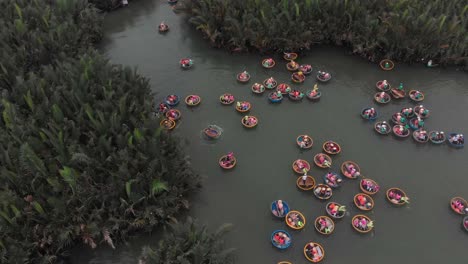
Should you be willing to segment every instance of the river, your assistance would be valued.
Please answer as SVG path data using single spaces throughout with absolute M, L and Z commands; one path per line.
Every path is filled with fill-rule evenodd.
M 182 119 L 173 133 L 180 135 L 187 143 L 187 154 L 191 156 L 193 166 L 205 177 L 203 187 L 195 199 L 190 214 L 209 226 L 213 230 L 224 223 L 234 223 L 234 230 L 226 237 L 230 246 L 237 248 L 237 259 L 239 264 L 276 263 L 281 260 L 288 260 L 294 263 L 307 263 L 302 252 L 306 242 L 313 241 L 323 244 L 327 255 L 322 263 L 359 263 L 363 264 L 418 263 L 434 264 L 466 262 L 467 234 L 461 229 L 461 217 L 450 211 L 449 202 L 454 195 L 468 198 L 467 155 L 466 149 L 456 150 L 446 145 L 418 144 L 410 137 L 401 141 L 392 136 L 380 136 L 373 129 L 373 123 L 362 120 L 359 115 L 361 108 L 368 106 L 376 107 L 382 120 L 388 120 L 393 113 L 406 106 L 415 106 L 407 97 L 380 107 L 372 100 L 376 81 L 386 79 L 395 84 L 403 82 L 406 89 L 419 89 L 426 94 L 424 105 L 432 111 L 426 122 L 426 130 L 457 131 L 468 135 L 468 117 L 465 113 L 468 102 L 468 75 L 455 69 L 427 68 L 420 65 L 397 65 L 391 73 L 380 70 L 378 66 L 354 56 L 347 55 L 344 49 L 328 47 L 316 48 L 305 57 L 298 58 L 298 63 L 312 63 L 315 72 L 319 69 L 330 71 L 334 78 L 328 83 L 319 85 L 322 91 L 322 99 L 314 103 L 305 99 L 301 102 L 293 102 L 287 99 L 278 105 L 269 104 L 265 94 L 258 96 L 251 93 L 250 86 L 273 75 L 278 81 L 292 84 L 283 59 L 276 55 L 277 66 L 269 71 L 261 67 L 260 62 L 263 57 L 258 54 L 230 54 L 222 50 L 214 49 L 179 15 L 174 14 L 165 1 L 139 0 L 130 3 L 128 7 L 109 13 L 105 19 L 105 38 L 100 48 L 113 62 L 137 67 L 140 74 L 148 77 L 159 101 L 168 94 L 174 93 L 184 97 L 189 94 L 199 94 L 203 102 L 196 108 L 187 108 L 182 102 L 178 107 L 182 113 Z M 295 184 L 297 176 L 291 169 L 291 163 L 300 157 L 313 163 L 313 156 L 321 151 L 321 144 L 328 139 L 339 142 L 344 150 L 333 159 L 332 170 L 338 172 L 342 161 L 353 160 L 360 165 L 363 175 L 378 182 L 382 189 L 375 197 L 376 207 L 368 214 L 375 222 L 374 232 L 366 235 L 358 234 L 350 225 L 352 216 L 361 212 L 352 203 L 353 196 L 359 192 L 358 180 L 346 180 L 342 187 L 334 192 L 332 199 L 347 206 L 349 215 L 336 223 L 335 232 L 328 237 L 318 234 L 312 225 L 315 217 L 325 214 L 325 202 L 320 201 L 311 194 L 299 191 Z M 155 244 L 159 237 L 157 233 L 131 240 L 128 246 L 120 246 L 114 251 L 104 246 L 94 252 L 81 246 L 72 252 L 72 263 L 106 264 L 135 263 L 143 245 L 150 243 Z M 282 198 L 294 209 L 303 212 L 309 222 L 303 231 L 292 231 L 281 221 L 273 218 L 269 208 L 271 201 Z M 218 100 L 219 96 L 227 92 L 234 94 L 237 99 L 250 101 L 253 105 L 250 113 L 259 117 L 259 124 L 255 129 L 247 130 L 240 123 L 242 115 L 236 112 L 233 106 L 222 106 Z M 281 253 L 270 244 L 270 233 L 277 229 L 287 229 L 293 236 L 293 246 Z M 411 199 L 409 205 L 399 208 L 392 207 L 385 199 L 385 190 L 390 187 L 401 187 Z M 213 144 L 201 138 L 201 130 L 210 124 L 217 124 L 225 130 L 223 136 Z M 230 151 L 236 154 L 238 163 L 235 169 L 227 172 L 220 169 L 217 163 L 218 158 Z M 310 134 L 314 140 L 313 149 L 301 152 L 294 141 L 299 134 Z M 235 81 L 236 74 L 246 69 L 253 76 L 248 85 L 243 85 Z M 189 56 L 194 60 L 196 66 L 186 71 L 181 70 L 178 63 L 180 59 Z M 310 173 L 320 184 L 326 170 L 313 166 Z M 171 28 L 165 36 L 157 33 L 157 25 L 164 20 Z M 303 85 L 292 85 L 304 91 L 316 83 L 312 75 Z

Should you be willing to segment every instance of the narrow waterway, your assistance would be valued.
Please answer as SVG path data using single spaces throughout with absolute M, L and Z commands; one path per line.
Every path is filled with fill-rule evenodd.
M 375 65 L 356 57 L 346 55 L 344 49 L 324 47 L 315 49 L 297 62 L 313 64 L 314 73 L 319 69 L 331 72 L 333 79 L 328 83 L 319 85 L 323 96 L 319 102 L 285 100 L 280 104 L 269 104 L 266 94 L 258 96 L 251 93 L 250 86 L 271 76 L 304 91 L 313 87 L 315 80 L 312 75 L 302 85 L 292 85 L 283 59 L 276 55 L 277 66 L 269 71 L 261 67 L 260 62 L 263 57 L 257 54 L 231 55 L 224 51 L 210 48 L 207 42 L 163 1 L 141 0 L 132 2 L 130 6 L 107 14 L 105 21 L 105 37 L 101 49 L 113 62 L 137 67 L 140 74 L 150 78 L 158 102 L 168 94 L 186 95 L 199 94 L 203 101 L 197 108 L 188 108 L 182 103 L 177 107 L 182 113 L 182 118 L 174 132 L 186 141 L 193 165 L 204 177 L 204 187 L 196 197 L 190 214 L 213 229 L 224 223 L 234 223 L 234 230 L 227 236 L 230 245 L 238 249 L 237 254 L 239 264 L 276 263 L 281 260 L 288 260 L 295 264 L 307 262 L 303 254 L 303 247 L 309 240 L 322 244 L 326 252 L 324 263 L 358 263 L 362 264 L 419 263 L 433 264 L 466 262 L 468 234 L 461 229 L 461 217 L 450 211 L 449 202 L 454 195 L 468 198 L 467 149 L 456 150 L 446 145 L 418 144 L 411 137 L 400 140 L 391 135 L 382 137 L 373 130 L 373 123 L 362 120 L 359 115 L 361 109 L 367 106 L 375 107 L 379 112 L 380 120 L 389 120 L 391 115 L 406 106 L 416 106 L 406 98 L 381 106 L 373 101 L 376 81 L 385 79 L 394 84 L 403 82 L 406 89 L 419 89 L 426 94 L 424 105 L 431 110 L 431 115 L 426 121 L 426 130 L 457 131 L 468 135 L 468 116 L 466 112 L 468 101 L 468 75 L 455 69 L 426 68 L 419 65 L 398 65 L 392 72 L 384 72 Z M 360 192 L 357 180 L 346 180 L 340 189 L 335 190 L 331 200 L 347 205 L 349 215 L 336 222 L 335 232 L 328 237 L 318 234 L 312 225 L 316 217 L 325 214 L 325 201 L 320 201 L 311 194 L 299 191 L 295 184 L 297 176 L 291 169 L 291 163 L 299 157 L 313 163 L 313 156 L 321 151 L 321 144 L 327 140 L 334 140 L 341 144 L 343 151 L 333 159 L 332 171 L 338 172 L 342 161 L 353 160 L 359 164 L 365 177 L 373 179 L 381 185 L 382 191 L 375 195 L 376 208 L 366 214 L 375 221 L 374 232 L 364 235 L 358 234 L 351 226 L 351 216 L 361 213 L 352 202 L 354 195 Z M 157 242 L 158 234 L 131 240 L 128 246 L 121 246 L 116 250 L 101 248 L 94 251 L 81 247 L 73 250 L 72 263 L 107 264 L 122 264 L 135 263 L 143 245 Z M 281 221 L 273 218 L 269 208 L 271 201 L 281 198 L 306 216 L 308 223 L 303 231 L 292 231 Z M 237 99 L 250 101 L 253 105 L 251 113 L 259 118 L 259 124 L 255 129 L 247 130 L 240 123 L 242 115 L 236 112 L 233 106 L 222 106 L 218 100 L 219 96 L 227 92 L 234 94 Z M 293 246 L 284 251 L 278 251 L 270 244 L 270 233 L 277 229 L 285 229 L 293 235 Z M 385 198 L 385 189 L 397 186 L 405 190 L 411 199 L 409 205 L 399 208 L 390 205 Z M 222 137 L 213 144 L 201 138 L 201 130 L 210 124 L 215 124 L 225 129 Z M 220 169 L 217 163 L 218 157 L 232 150 L 237 155 L 238 165 L 234 170 L 226 172 Z M 294 141 L 299 134 L 308 134 L 314 138 L 314 148 L 301 152 Z M 180 69 L 178 62 L 182 57 L 191 57 L 196 65 L 186 72 Z M 248 85 L 236 82 L 235 75 L 245 69 L 253 76 Z M 326 170 L 313 166 L 310 173 L 320 184 Z M 157 33 L 157 25 L 164 20 L 171 28 L 165 36 Z

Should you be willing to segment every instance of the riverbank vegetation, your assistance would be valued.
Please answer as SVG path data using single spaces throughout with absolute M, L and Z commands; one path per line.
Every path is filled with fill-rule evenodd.
M 19 0 L 5 0 L 0 2 L 0 84 L 1 90 L 0 117 L 0 179 L 2 183 L 0 190 L 0 263 L 65 263 L 71 247 L 80 242 L 94 248 L 103 243 L 113 248 L 117 242 L 125 239 L 136 231 L 150 231 L 159 224 L 176 222 L 177 214 L 189 207 L 188 196 L 200 187 L 200 178 L 190 167 L 177 138 L 160 130 L 158 120 L 154 116 L 154 103 L 148 80 L 129 68 L 111 64 L 93 49 L 93 45 L 101 39 L 101 19 L 96 10 L 84 0 L 35 1 Z
M 223 235 L 230 230 L 231 226 L 227 224 L 222 226 L 214 233 L 209 233 L 206 228 L 190 218 L 185 222 L 172 225 L 172 232 L 167 234 L 154 248 L 148 247 L 144 248 L 140 257 L 140 264 L 165 264 L 169 263 L 178 264 L 202 264 L 206 263 L 215 264 L 229 264 L 234 263 L 233 253 L 234 249 L 225 247 L 223 240 Z
M 329 44 L 348 47 L 353 53 L 375 62 L 383 58 L 389 58 L 397 61 L 412 62 L 433 59 L 443 64 L 461 64 L 468 65 L 468 5 L 467 1 L 379 0 L 301 0 L 297 1 L 281 0 L 185 0 L 179 1 L 178 10 L 186 11 L 190 16 L 190 21 L 215 47 L 223 47 L 236 51 L 260 50 L 264 52 L 285 51 L 295 51 L 311 49 L 314 45 Z

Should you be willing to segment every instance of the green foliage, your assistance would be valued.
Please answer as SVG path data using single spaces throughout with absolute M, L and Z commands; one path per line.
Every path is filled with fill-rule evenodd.
M 362 0 L 300 0 L 296 1 L 282 0 L 182 0 L 178 8 L 190 14 L 190 20 L 215 46 L 246 50 L 253 49 L 264 51 L 277 51 L 309 49 L 315 44 L 333 44 L 347 46 L 355 53 L 375 62 L 384 57 L 407 62 L 419 61 L 423 58 L 437 59 L 446 64 L 467 64 L 468 58 L 468 5 L 467 1 L 428 1 L 418 0 L 414 1 Z
M 183 153 L 178 139 L 161 131 L 153 113 L 153 99 L 148 80 L 129 68 L 111 64 L 93 50 L 93 45 L 101 36 L 101 19 L 93 8 L 84 0 L 33 1 L 19 0 L 2 0 L 0 4 L 0 112 L 0 182 L 0 263 L 65 263 L 69 248 L 79 242 L 94 248 L 102 243 L 114 248 L 114 243 L 125 239 L 136 231 L 150 231 L 159 224 L 172 222 L 175 216 L 188 207 L 187 196 L 199 187 L 200 179 L 192 170 Z
M 234 263 L 233 254 L 234 249 L 225 247 L 223 240 L 223 236 L 232 227 L 228 223 L 220 227 L 216 232 L 212 233 L 208 232 L 207 228 L 189 218 L 185 223 L 173 224 L 171 233 L 164 236 L 154 248 L 148 247 L 144 247 L 140 259 L 140 264 L 227 264 Z

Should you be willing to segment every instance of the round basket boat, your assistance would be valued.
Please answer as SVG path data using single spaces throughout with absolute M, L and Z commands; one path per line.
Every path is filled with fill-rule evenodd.
M 338 188 L 342 182 L 342 177 L 336 173 L 332 172 L 327 172 L 323 177 L 324 183 L 333 188 Z
M 403 190 L 394 187 L 387 190 L 386 195 L 387 200 L 391 203 L 395 205 L 402 205 L 408 203 L 409 203 L 409 199 L 405 192 Z
M 220 99 L 221 104 L 225 105 L 229 105 L 233 103 L 234 103 L 235 99 L 234 95 L 228 93 L 224 93 L 226 94 L 221 95 L 219 101 Z
M 284 53 L 283 58 L 288 61 L 294 60 L 297 59 L 298 55 L 297 53 Z
M 163 119 L 162 121 L 161 119 L 160 125 L 163 129 L 167 130 L 171 130 L 176 126 L 176 122 L 174 120 L 170 119 Z
M 298 230 L 302 229 L 305 227 L 306 223 L 306 219 L 302 213 L 298 211 L 290 211 L 285 217 L 285 222 L 287 226 L 293 229 Z
M 412 118 L 415 115 L 414 112 L 413 108 L 404 108 L 403 109 L 402 108 L 400 112 L 404 117 L 408 118 Z
M 312 190 L 315 186 L 315 181 L 313 177 L 308 175 L 306 175 L 306 179 L 304 181 L 303 176 L 298 177 L 297 181 L 296 182 L 297 187 L 302 190 L 307 191 Z
M 246 101 L 240 101 L 238 102 L 237 102 L 235 107 L 238 112 L 243 113 L 248 112 L 251 108 L 251 103 Z
M 368 217 L 364 215 L 355 215 L 352 219 L 351 223 L 353 227 L 357 232 L 362 233 L 367 233 L 373 230 L 373 221 Z
M 169 31 L 169 26 L 166 24 L 162 23 L 158 26 L 158 30 L 160 33 L 164 33 Z
M 316 78 L 318 78 L 316 79 L 322 82 L 329 82 L 327 81 L 331 80 L 332 77 L 330 73 L 328 73 L 328 76 L 325 76 L 326 72 L 320 72 L 320 70 L 317 74 Z M 324 74 L 322 77 L 321 73 L 325 73 Z
M 341 146 L 337 143 L 333 141 L 325 141 L 323 145 L 323 149 L 327 154 L 334 155 L 339 154 L 341 151 Z
M 274 216 L 278 218 L 283 218 L 289 213 L 290 209 L 289 205 L 285 201 L 281 200 L 276 200 L 271 203 L 271 211 Z M 283 209 L 283 210 L 280 209 L 281 205 Z
M 441 144 L 446 141 L 446 137 L 444 133 L 445 132 L 439 131 L 432 131 L 430 132 L 429 133 L 429 139 L 432 143 L 437 144 Z
M 313 93 L 313 90 L 308 90 L 306 93 L 307 98 L 309 98 L 311 100 L 319 100 L 321 96 L 321 91 L 318 91 Z
M 370 195 L 375 195 L 380 189 L 380 188 L 379 184 L 375 181 L 371 179 L 365 178 L 367 179 L 362 178 L 360 182 L 360 188 L 363 193 Z
M 225 155 L 220 158 L 218 164 L 219 162 L 220 167 L 224 169 L 231 169 L 235 167 L 237 162 L 237 160 L 234 156 L 231 162 L 229 164 L 225 163 L 226 160 L 228 155 Z
M 261 61 L 263 62 L 261 63 L 263 67 L 269 69 L 273 68 L 276 64 L 276 63 L 272 58 L 268 58 Z
M 346 207 L 338 203 L 334 202 L 329 202 L 326 206 L 326 211 L 328 215 L 332 218 L 336 219 L 340 219 L 344 217 L 346 213 Z
M 335 223 L 334 222 L 330 217 L 326 216 L 320 216 L 315 219 L 315 229 L 321 234 L 325 235 L 329 235 L 333 233 L 335 227 Z M 325 225 L 325 226 L 323 225 L 324 223 Z
M 447 142 L 451 145 L 449 146 L 451 146 L 455 148 L 463 148 L 464 146 L 464 136 L 461 134 L 459 134 L 463 136 L 461 140 L 460 139 L 456 141 L 454 140 L 458 134 L 459 133 L 449 133 L 448 140 Z
M 405 125 L 408 121 L 409 120 L 400 113 L 398 112 L 394 114 L 393 114 L 391 118 L 392 123 L 396 125 Z
M 284 230 L 275 230 L 274 232 L 273 230 L 271 237 L 271 241 L 273 246 L 279 249 L 284 249 L 289 248 L 292 242 L 292 238 L 290 234 Z
M 278 83 L 277 82 L 273 77 L 269 77 L 271 78 L 266 79 L 263 81 L 263 85 L 264 85 L 266 89 L 272 89 L 276 88 Z
M 190 95 L 186 97 L 185 100 L 186 105 L 191 106 L 196 106 L 200 104 L 201 102 L 201 97 L 197 95 Z
M 242 123 L 244 127 L 248 128 L 252 128 L 258 125 L 258 121 L 257 117 L 253 116 L 245 116 L 241 119 L 241 123 Z
M 298 90 L 292 90 L 289 94 L 289 98 L 293 101 L 299 101 L 303 99 L 305 95 L 305 94 L 301 92 Z
M 382 104 L 386 104 L 390 102 L 391 100 L 391 96 L 385 92 L 379 92 L 374 95 L 374 99 L 377 103 Z M 383 95 L 381 94 L 383 93 Z
M 304 82 L 306 78 L 304 74 L 301 72 L 296 72 L 291 75 L 291 80 L 296 83 L 302 83 Z
M 419 143 L 427 143 L 429 141 L 429 137 L 427 133 L 428 132 L 422 129 L 420 129 L 418 130 L 413 131 L 412 136 L 415 141 Z M 423 134 L 424 138 L 420 138 L 419 135 L 421 135 L 422 132 L 424 132 Z
M 326 200 L 331 198 L 333 194 L 331 187 L 325 184 L 317 184 L 314 188 L 313 192 L 316 197 L 321 200 Z
M 317 263 L 321 261 L 325 258 L 325 252 L 322 246 L 319 244 L 315 242 L 308 242 L 304 247 L 304 255 L 307 260 L 313 263 Z
M 460 197 L 455 197 L 450 200 L 450 206 L 452 210 L 456 213 L 461 215 L 465 215 L 468 214 L 468 202 L 464 199 Z
M 161 114 L 164 114 L 172 108 L 167 104 L 165 103 L 160 103 L 158 107 L 157 112 Z
M 249 73 L 245 72 L 241 73 L 238 73 L 236 77 L 237 81 L 238 81 L 242 83 L 247 83 L 250 79 L 251 77 Z M 242 74 L 245 73 L 245 74 L 243 77 Z
M 392 130 L 390 125 L 384 121 L 378 121 L 374 126 L 374 130 L 378 133 L 382 135 L 388 135 Z
M 262 84 L 258 83 L 254 83 L 256 84 L 252 85 L 252 89 L 251 87 L 253 93 L 257 94 L 261 94 L 265 91 L 265 87 Z
M 278 91 L 282 93 L 283 95 L 287 95 L 288 94 L 292 91 L 291 87 L 288 84 L 282 83 L 277 86 L 276 91 Z
M 410 130 L 404 126 L 402 125 L 394 125 L 392 129 L 394 135 L 401 138 L 405 138 L 409 136 L 410 134 Z
M 417 130 L 423 128 L 424 126 L 424 121 L 422 121 L 422 118 L 421 120 L 422 122 L 418 122 L 418 118 L 412 118 L 408 123 L 408 124 L 413 130 Z
M 216 139 L 220 137 L 222 133 L 222 129 L 214 125 L 211 125 L 209 126 L 203 130 L 203 132 L 207 137 L 212 139 Z
M 286 64 L 286 66 L 287 70 L 291 71 L 295 71 L 298 70 L 299 66 L 300 65 L 293 60 L 292 60 Z
M 406 93 L 404 90 L 400 90 L 395 88 L 392 88 L 390 92 L 394 99 L 400 99 L 405 97 Z
M 312 73 L 313 69 L 313 67 L 309 64 L 304 64 L 300 66 L 299 69 L 302 73 L 303 72 L 304 75 L 308 75 Z
M 415 90 L 411 90 L 409 93 L 409 97 L 412 101 L 419 102 L 423 101 L 425 97 L 423 93 L 419 91 Z
M 179 103 L 180 99 L 177 95 L 168 95 L 164 100 L 165 103 L 171 107 L 173 107 L 177 105 Z
M 383 59 L 385 60 L 380 61 L 379 65 L 382 70 L 389 71 L 393 69 L 394 68 L 394 64 L 391 60 L 387 59 Z
M 311 167 L 309 163 L 306 160 L 298 159 L 294 161 L 292 165 L 292 168 L 296 173 L 301 174 L 302 174 L 309 171 Z M 299 165 L 300 164 L 302 165 Z
M 377 119 L 378 115 L 377 109 L 376 111 L 374 108 L 368 107 L 361 110 L 361 117 L 364 119 L 371 121 Z M 374 109 L 374 113 L 371 115 L 366 113 L 367 110 L 371 110 L 369 109 Z
M 359 193 L 354 196 L 354 203 L 358 209 L 365 211 L 369 211 L 373 209 L 374 205 L 374 201 L 371 196 L 368 195 L 364 193 Z M 360 198 L 363 199 L 362 202 L 361 202 Z M 364 204 L 361 203 L 364 202 Z
M 314 156 L 314 162 L 318 167 L 323 168 L 330 168 L 332 164 L 332 160 L 331 157 L 326 154 L 322 153 L 319 153 Z M 321 156 L 322 157 L 324 158 L 324 162 L 322 163 L 321 164 L 319 160 Z
M 465 216 L 462 221 L 462 226 L 465 230 L 466 231 L 468 232 L 468 216 Z
M 390 91 L 391 90 L 391 86 L 390 83 L 387 82 L 387 85 L 383 85 L 384 81 L 385 80 L 381 80 L 376 83 L 376 87 L 379 91 L 386 92 Z
M 414 107 L 414 111 L 415 115 L 419 117 L 424 119 L 425 118 L 429 117 L 430 113 L 431 112 L 427 109 L 426 109 L 421 105 Z M 422 107 L 422 111 L 421 109 Z
M 297 145 L 302 149 L 310 149 L 313 145 L 313 140 L 310 136 L 306 135 L 299 135 L 296 140 Z
M 269 98 L 270 102 L 274 103 L 278 103 L 282 101 L 283 99 L 283 95 L 280 93 L 278 96 L 277 92 L 271 92 L 268 96 L 268 100 Z
M 341 171 L 344 176 L 350 179 L 355 179 L 361 175 L 361 171 L 359 165 L 352 161 L 346 161 L 342 163 L 341 167 Z
M 192 67 L 194 64 L 193 60 L 188 58 L 184 58 L 179 61 L 180 66 L 184 69 L 188 69 Z
M 167 119 L 171 119 L 175 121 L 179 120 L 181 117 L 181 112 L 179 110 L 175 109 L 169 109 L 171 110 L 167 111 L 165 115 Z

